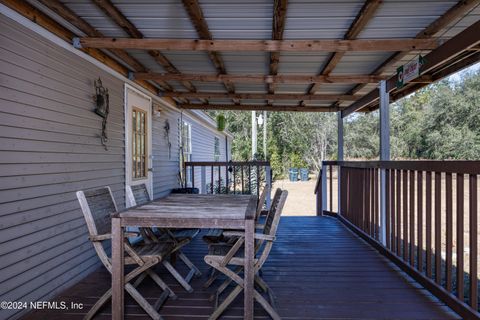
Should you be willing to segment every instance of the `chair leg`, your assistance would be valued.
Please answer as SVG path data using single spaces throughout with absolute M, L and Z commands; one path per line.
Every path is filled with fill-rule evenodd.
M 191 270 L 195 270 L 195 276 L 198 277 L 202 275 L 202 274 L 200 271 L 191 261 L 183 252 L 179 250 L 178 252 L 178 256 Z
M 148 301 L 134 288 L 132 284 L 128 283 L 125 285 L 125 289 L 132 297 L 145 311 L 152 319 L 157 320 L 161 320 L 163 319 L 160 315 Z
M 254 290 L 254 297 L 257 302 L 261 305 L 270 316 L 273 320 L 281 320 L 280 316 L 278 314 L 268 302 L 258 291 Z
M 190 293 L 193 292 L 193 289 L 189 284 L 178 272 L 170 263 L 170 262 L 163 260 L 165 261 L 162 261 L 163 264 L 166 268 L 174 277 L 186 291 Z
M 110 289 L 104 293 L 104 296 L 103 294 L 92 307 L 85 316 L 84 319 L 84 320 L 88 320 L 92 319 L 95 315 L 101 308 L 105 303 L 109 301 L 112 295 L 112 289 Z
M 209 320 L 215 320 L 219 318 L 220 316 L 225 310 L 234 300 L 242 291 L 243 289 L 239 284 L 227 297 L 220 305 L 219 307 L 215 309 L 215 310 L 209 318 Z
M 173 299 L 177 299 L 177 297 L 175 293 L 169 287 L 156 273 L 151 270 L 147 270 L 146 272 L 154 281 L 161 289 L 168 292 L 169 293 L 168 296 Z
M 261 287 L 263 291 L 267 293 L 269 297 L 270 303 L 274 309 L 276 309 L 275 298 L 275 297 L 272 290 L 266 282 L 259 276 L 255 276 L 255 282 Z

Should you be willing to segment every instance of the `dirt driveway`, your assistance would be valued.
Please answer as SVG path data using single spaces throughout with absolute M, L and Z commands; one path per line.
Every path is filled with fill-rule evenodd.
M 279 188 L 283 189 L 288 190 L 289 193 L 284 210 L 283 211 L 283 215 L 288 216 L 312 216 L 316 215 L 316 205 L 314 191 L 316 181 L 313 177 L 309 181 L 305 182 L 299 181 L 295 182 L 291 182 L 288 180 L 279 180 L 275 181 L 273 185 L 274 189 Z M 273 191 L 272 194 L 273 197 Z

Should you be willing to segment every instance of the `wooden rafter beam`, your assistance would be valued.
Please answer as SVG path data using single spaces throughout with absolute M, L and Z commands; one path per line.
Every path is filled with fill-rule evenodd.
M 447 26 L 461 17 L 467 12 L 479 4 L 478 0 L 461 0 L 441 16 L 416 35 L 415 39 L 430 39 Z M 373 71 L 372 74 L 379 75 L 383 73 L 386 69 L 399 62 L 408 52 L 396 52 L 388 58 Z M 365 84 L 359 84 L 347 92 L 347 94 L 354 94 L 364 88 Z
M 273 5 L 272 30 L 272 40 L 282 40 L 285 27 L 286 17 L 288 4 L 288 0 L 275 0 Z M 271 52 L 270 55 L 269 73 L 274 76 L 278 74 L 278 69 L 280 58 L 280 52 Z M 273 94 L 275 90 L 275 83 L 271 82 L 273 83 L 268 83 L 268 93 Z
M 383 1 L 381 0 L 367 0 L 364 4 L 354 20 L 350 26 L 344 37 L 344 40 L 355 40 L 360 33 L 367 24 L 374 16 Z M 319 74 L 322 75 L 328 75 L 332 72 L 343 57 L 346 52 L 334 52 L 330 57 L 328 61 L 322 69 Z M 314 92 L 318 90 L 318 84 L 314 84 L 316 85 L 311 85 L 307 91 L 310 94 L 316 93 Z
M 141 39 L 144 37 L 142 33 L 110 0 L 93 0 L 94 3 L 111 19 L 129 35 L 133 38 L 137 39 Z M 148 54 L 169 73 L 175 74 L 180 73 L 176 67 L 158 50 L 148 50 Z M 196 89 L 192 83 L 186 81 L 181 84 L 190 91 L 196 92 Z M 173 91 L 173 88 L 165 82 L 163 83 L 169 87 L 169 91 Z
M 330 108 L 332 107 L 310 106 L 286 105 L 256 105 L 234 104 L 210 104 L 206 105 L 200 104 L 180 104 L 177 106 L 181 109 L 190 109 L 213 110 L 222 110 L 245 111 L 265 111 L 288 112 L 333 112 L 340 111 L 343 109 L 338 107 Z
M 335 101 L 339 100 L 346 101 L 354 101 L 362 97 L 359 96 L 327 94 L 310 95 L 306 94 L 282 94 L 278 93 L 274 94 L 252 93 L 237 93 L 233 94 L 229 93 L 203 92 L 199 93 L 177 92 L 166 92 L 163 96 L 175 98 L 217 99 L 250 99 L 273 100 L 297 100 L 320 101 Z
M 105 38 L 85 37 L 79 39 L 81 46 L 86 48 L 121 49 L 155 49 L 167 51 L 206 51 L 213 52 L 224 51 L 247 52 L 253 51 L 266 52 L 341 52 L 360 51 L 367 52 L 427 50 L 431 50 L 437 48 L 440 43 L 438 39 L 393 39 L 343 40 L 236 40 L 207 40 L 185 39 L 157 39 Z
M 146 73 L 138 72 L 133 74 L 134 79 L 168 81 L 189 81 L 212 82 L 221 82 L 258 83 L 274 84 L 283 83 L 301 84 L 316 83 L 378 83 L 379 81 L 388 78 L 383 76 L 359 75 L 314 76 L 300 75 L 236 75 L 192 74 L 180 74 L 158 73 Z
M 42 27 L 53 34 L 67 42 L 71 42 L 76 36 L 75 34 L 53 19 L 41 11 L 25 1 L 11 0 L 0 0 L 1 3 Z M 129 70 L 117 61 L 103 52 L 97 49 L 83 48 L 82 51 L 114 70 L 126 77 L 128 76 Z M 136 80 L 137 83 L 149 91 L 155 94 L 158 94 L 158 89 L 151 84 L 143 80 Z
M 441 68 L 443 64 L 450 65 L 455 64 L 455 59 L 464 52 L 480 44 L 480 33 L 477 31 L 480 30 L 480 21 L 478 21 L 464 30 L 425 56 L 425 64 L 423 64 L 420 70 L 420 75 L 434 73 L 435 69 Z M 376 102 L 379 97 L 378 89 L 375 89 L 342 111 L 342 117 L 345 117 L 352 113 L 357 111 Z M 387 91 L 392 92 L 396 87 L 396 74 L 387 80 Z M 455 71 L 451 69 L 450 71 Z
M 58 0 L 39 0 L 42 4 L 58 14 L 61 17 L 76 27 L 81 31 L 90 36 L 99 37 L 104 37 L 104 35 L 79 16 Z M 144 72 L 148 71 L 139 61 L 130 55 L 125 51 L 121 49 L 110 49 L 111 52 L 116 56 L 133 68 L 134 70 Z M 159 81 L 157 83 L 163 90 L 172 92 L 173 88 L 165 82 Z
M 200 39 L 211 41 L 213 38 L 203 14 L 203 12 L 198 1 L 196 0 L 183 0 L 183 5 L 190 18 L 191 21 L 195 28 Z M 211 50 L 207 52 L 209 57 L 216 69 L 218 74 L 223 75 L 227 74 L 227 73 L 223 59 L 221 55 L 217 50 Z M 235 93 L 235 88 L 233 84 L 228 82 L 223 82 L 225 89 L 230 93 Z M 239 103 L 239 101 L 235 101 L 235 103 Z

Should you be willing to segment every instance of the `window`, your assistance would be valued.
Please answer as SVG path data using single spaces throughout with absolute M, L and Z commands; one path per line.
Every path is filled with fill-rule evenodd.
M 147 177 L 147 153 L 146 148 L 147 140 L 147 113 L 144 111 L 133 107 L 132 114 L 132 179 L 139 179 Z
M 218 137 L 214 137 L 214 161 L 219 161 L 220 159 L 220 139 Z
M 185 162 L 191 161 L 192 153 L 191 131 L 191 124 L 185 121 L 182 121 L 181 126 L 181 134 L 182 160 Z M 191 185 L 192 179 L 190 170 L 187 170 L 186 177 L 186 182 Z

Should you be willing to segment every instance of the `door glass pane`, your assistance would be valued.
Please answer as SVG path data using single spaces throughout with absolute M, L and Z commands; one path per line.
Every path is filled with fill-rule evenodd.
M 132 177 L 135 179 L 145 178 L 147 173 L 147 162 L 148 156 L 146 150 L 147 125 L 146 120 L 147 120 L 147 116 L 146 112 L 135 108 L 132 112 L 133 125 L 132 130 Z

